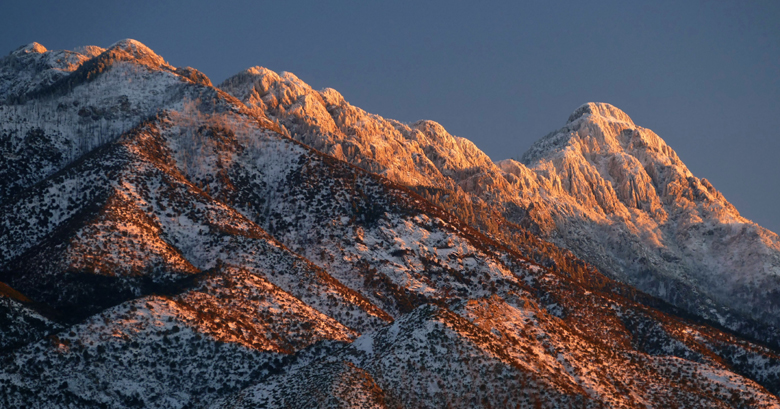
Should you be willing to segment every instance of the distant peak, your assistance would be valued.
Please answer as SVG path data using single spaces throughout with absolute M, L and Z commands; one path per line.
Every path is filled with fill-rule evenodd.
M 589 127 L 585 127 L 583 133 L 578 132 L 586 121 L 598 118 L 617 127 L 606 127 L 622 129 L 636 127 L 632 119 L 620 109 L 608 103 L 590 102 L 579 106 L 569 117 L 565 127 L 557 131 L 552 132 L 535 142 L 522 156 L 520 162 L 527 166 L 540 159 L 566 148 L 573 137 L 580 137 L 584 135 L 590 135 Z M 601 136 L 598 142 L 605 151 L 609 151 L 612 144 L 604 139 L 603 132 L 600 132 Z M 595 126 L 603 129 L 603 122 Z M 607 133 L 614 132 L 610 129 Z
M 264 67 L 256 66 L 248 69 L 234 76 L 237 78 L 242 77 L 246 78 L 245 75 L 252 77 L 258 77 L 264 80 L 262 81 L 293 83 L 300 85 L 304 85 L 306 84 L 291 72 L 283 71 L 279 73 Z
M 116 42 L 108 47 L 110 49 L 120 48 L 123 49 L 129 49 L 131 48 L 135 50 L 147 50 L 151 51 L 147 46 L 140 42 L 136 40 L 127 38 L 129 39 L 124 39 Z
M 152 50 L 139 41 L 131 39 L 125 39 L 117 42 L 108 47 L 108 50 L 118 51 L 122 51 L 140 60 L 150 61 L 157 65 L 167 65 L 163 59 Z
M 278 82 L 280 81 L 280 76 L 275 72 L 267 68 L 259 66 L 255 66 L 242 71 L 226 80 L 218 87 L 223 88 L 230 88 L 236 91 L 236 87 L 242 87 L 248 85 L 251 87 L 258 87 L 265 91 L 271 83 Z
M 12 54 L 26 54 L 35 53 L 40 54 L 44 53 L 48 51 L 46 47 L 37 42 L 33 42 L 18 48 Z
M 264 76 L 268 75 L 279 76 L 275 72 L 267 68 L 260 66 L 256 66 L 250 68 L 245 71 L 245 73 L 258 76 Z
M 282 78 L 289 81 L 301 81 L 294 73 L 286 71 L 284 71 L 280 73 L 281 78 Z
M 582 105 L 576 109 L 569 117 L 567 123 L 571 123 L 586 115 L 593 115 L 602 117 L 612 121 L 625 122 L 633 126 L 635 126 L 631 118 L 624 112 L 618 108 L 608 103 L 593 102 L 589 102 Z

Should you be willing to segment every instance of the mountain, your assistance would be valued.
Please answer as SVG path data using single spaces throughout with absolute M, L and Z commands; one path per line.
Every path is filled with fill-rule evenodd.
M 539 176 L 541 194 L 555 192 L 558 205 L 565 208 L 554 212 L 558 231 L 555 238 L 577 254 L 592 254 L 588 260 L 621 280 L 712 320 L 728 326 L 737 314 L 777 327 L 780 304 L 780 237 L 740 216 L 735 207 L 705 179 L 696 178 L 667 144 L 650 130 L 635 125 L 627 115 L 611 105 L 590 103 L 578 108 L 571 116 L 565 127 L 539 140 L 521 158 L 522 165 L 511 160 L 499 163 L 502 168 L 511 171 L 526 166 Z
M 609 276 L 636 287 L 704 319 L 776 345 L 780 298 L 780 240 L 777 235 L 741 217 L 735 208 L 707 180 L 694 177 L 671 148 L 652 131 L 636 126 L 627 114 L 608 104 L 588 103 L 574 111 L 565 127 L 540 139 L 518 160 L 493 162 L 470 141 L 450 135 L 440 124 L 423 120 L 409 125 L 368 113 L 347 103 L 336 90 L 315 91 L 291 73 L 278 74 L 257 66 L 228 79 L 220 87 L 284 126 L 293 138 L 324 152 L 411 188 L 492 236 L 507 238 L 524 229 L 569 250 Z M 534 249 L 520 243 L 518 250 L 530 253 Z M 515 226 L 502 226 L 501 218 Z
M 0 172 L 0 277 L 5 318 L 0 336 L 0 406 L 7 407 L 489 407 L 513 405 L 550 407 L 729 406 L 780 407 L 780 357 L 776 348 L 709 325 L 675 307 L 613 279 L 566 250 L 534 235 L 545 226 L 532 220 L 523 227 L 490 210 L 494 200 L 509 200 L 513 179 L 465 139 L 452 137 L 430 120 L 406 125 L 372 116 L 346 104 L 335 91 L 314 92 L 292 75 L 251 68 L 217 88 L 194 68 L 174 68 L 137 40 L 123 40 L 62 70 L 49 55 L 72 55 L 31 45 L 2 59 L 2 88 L 15 90 L 0 108 Z M 519 197 L 514 212 L 532 218 Z M 57 70 L 57 78 L 30 81 L 48 71 Z M 301 131 L 322 118 L 309 138 Z M 25 58 L 43 63 L 18 64 Z
M 11 102 L 29 92 L 41 89 L 67 76 L 78 68 L 86 61 L 100 54 L 105 50 L 99 47 L 91 46 L 81 47 L 75 51 L 64 50 L 50 51 L 40 44 L 33 42 L 14 51 L 4 58 L 0 68 L 0 100 Z

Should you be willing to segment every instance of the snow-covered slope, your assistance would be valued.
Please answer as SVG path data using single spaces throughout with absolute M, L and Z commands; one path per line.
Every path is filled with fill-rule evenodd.
M 495 230 L 486 235 L 427 199 L 435 189 L 474 203 L 477 210 L 506 195 L 513 182 L 481 183 L 505 174 L 474 147 L 432 123 L 376 125 L 380 119 L 355 109 L 329 135 L 340 142 L 321 146 L 334 157 L 303 144 L 287 105 L 246 104 L 218 89 L 193 68 L 175 69 L 141 43 L 124 39 L 47 86 L 32 86 L 2 106 L 4 135 L 3 194 L 0 204 L 0 278 L 24 294 L 9 290 L 14 327 L 0 334 L 10 342 L 0 354 L 0 407 L 181 407 L 261 406 L 378 407 L 505 406 L 509 402 L 547 406 L 663 406 L 673 402 L 690 405 L 778 407 L 780 360 L 776 351 L 681 317 L 680 311 L 599 273 L 571 254 L 541 240 L 495 215 Z M 375 151 L 376 174 L 350 164 L 363 154 L 337 155 L 353 135 L 362 135 L 359 150 Z M 273 93 L 281 100 L 288 87 L 299 86 L 305 96 L 311 91 L 288 74 L 279 78 L 255 69 L 249 76 L 290 82 Z M 405 182 L 426 197 L 395 181 L 394 163 L 415 174 Z M 413 161 L 387 156 L 407 146 L 420 150 Z M 53 318 L 39 317 L 29 306 L 46 307 Z M 480 186 L 482 198 L 471 197 L 472 183 Z
M 637 348 L 647 353 L 691 359 L 713 365 L 736 365 L 739 360 L 713 346 L 735 342 L 719 332 L 697 338 L 687 336 L 686 324 L 675 323 L 671 317 L 649 311 L 633 300 L 644 301 L 643 297 L 595 272 L 583 277 L 546 270 L 500 243 L 489 238 L 405 189 L 385 179 L 304 148 L 285 138 L 269 133 L 256 134 L 229 115 L 188 114 L 186 110 L 172 115 L 162 134 L 175 145 L 181 163 L 187 163 L 186 174 L 222 201 L 231 203 L 288 246 L 327 270 L 336 278 L 397 318 L 425 302 L 456 306 L 459 300 L 482 299 L 497 296 L 499 300 L 526 297 L 542 305 L 545 313 L 557 317 L 545 333 L 561 331 L 561 319 L 578 330 L 587 339 L 603 337 L 605 333 L 610 347 L 630 350 Z M 771 370 L 765 374 L 759 371 L 751 375 L 768 385 L 776 381 L 776 371 Z M 771 351 L 759 348 L 749 353 L 773 363 L 776 358 Z M 232 133 L 237 146 L 216 143 Z M 522 355 L 525 362 L 534 362 L 540 358 L 535 355 Z M 508 333 L 521 333 L 528 329 L 513 327 Z M 183 141 L 192 145 L 187 149 L 180 147 Z M 198 133 L 187 131 L 197 127 Z M 710 333 L 708 328 L 697 332 Z
M 673 406 L 726 408 L 747 401 L 754 407 L 776 407 L 776 398 L 751 381 L 729 377 L 728 373 L 710 365 L 672 358 L 617 352 L 607 349 L 596 340 L 584 339 L 574 333 L 552 333 L 542 323 L 541 329 L 535 325 L 548 319 L 537 310 L 495 305 L 489 300 L 470 302 L 471 313 L 465 318 L 439 307 L 423 306 L 397 320 L 390 326 L 362 336 L 350 345 L 295 370 L 246 389 L 220 402 L 216 407 L 421 407 L 669 407 Z M 346 381 L 356 385 L 350 394 L 340 393 L 338 387 Z M 527 334 L 513 326 L 526 327 L 531 330 Z M 337 395 L 342 401 L 334 405 Z M 610 367 L 608 375 L 602 366 Z M 681 388 L 680 379 L 687 379 Z
M 707 180 L 694 177 L 674 151 L 652 131 L 635 125 L 625 113 L 608 104 L 589 103 L 579 108 L 571 115 L 566 126 L 538 141 L 523 156 L 520 163 L 509 160 L 499 164 L 508 173 L 524 174 L 526 167 L 537 175 L 537 190 L 530 195 L 532 202 L 545 204 L 557 227 L 552 234 L 555 240 L 612 275 L 643 290 L 725 325 L 738 327 L 736 316 L 747 316 L 774 326 L 780 323 L 780 237 L 740 216 L 737 210 Z
M 347 103 L 334 89 L 315 91 L 291 73 L 278 74 L 256 66 L 225 81 L 220 87 L 284 126 L 292 137 L 319 150 L 408 186 L 491 236 L 498 237 L 522 251 L 530 253 L 544 243 L 514 245 L 521 226 L 559 244 L 611 276 L 635 286 L 703 318 L 776 344 L 772 334 L 779 323 L 780 292 L 780 242 L 776 235 L 739 216 L 735 208 L 704 179 L 695 178 L 668 145 L 650 130 L 636 126 L 626 114 L 609 104 L 586 104 L 576 110 L 565 127 L 538 141 L 520 161 L 506 160 L 495 164 L 469 141 L 448 134 L 440 125 L 428 120 L 408 125 L 367 113 Z
M 354 164 L 407 186 L 436 186 L 442 188 L 453 188 L 458 184 L 473 186 L 480 185 L 480 177 L 473 178 L 468 170 L 473 169 L 498 175 L 499 171 L 488 157 L 468 140 L 450 135 L 438 124 L 432 121 L 421 121 L 408 125 L 371 114 L 349 104 L 336 90 L 328 89 L 317 92 L 290 72 L 279 74 L 262 67 L 253 67 L 226 80 L 219 87 L 252 107 L 262 111 L 270 118 L 278 120 L 294 138 L 324 153 Z M 481 186 L 487 190 L 491 186 Z

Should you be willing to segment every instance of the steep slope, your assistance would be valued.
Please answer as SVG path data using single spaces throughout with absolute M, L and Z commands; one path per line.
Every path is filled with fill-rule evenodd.
M 481 309 L 491 302 L 486 300 L 470 316 L 471 322 L 445 309 L 429 306 L 421 307 L 397 320 L 389 327 L 363 335 L 350 345 L 322 359 L 306 364 L 303 368 L 271 378 L 223 400 L 216 407 L 247 407 L 305 406 L 332 407 L 333 395 L 329 395 L 330 382 L 346 378 L 362 386 L 355 390 L 363 393 L 352 401 L 344 399 L 338 407 L 362 407 L 359 398 L 374 397 L 373 407 L 573 407 L 711 407 L 726 408 L 748 402 L 752 407 L 777 407 L 776 398 L 751 381 L 729 377 L 726 372 L 706 364 L 698 364 L 683 360 L 618 353 L 605 348 L 596 340 L 583 339 L 558 327 L 564 333 L 549 333 L 550 327 L 540 330 L 533 322 L 547 319 L 521 307 L 508 316 L 504 310 L 495 320 L 490 320 Z M 296 377 L 306 378 L 306 384 L 325 386 L 315 390 L 288 386 L 300 384 Z M 505 331 L 515 325 L 528 326 L 531 332 L 518 338 L 516 330 Z M 593 368 L 601 365 L 612 367 L 610 374 Z M 523 354 L 536 354 L 535 359 L 529 360 Z
M 643 296 L 596 273 L 581 277 L 546 270 L 471 228 L 407 190 L 387 180 L 305 148 L 277 134 L 254 130 L 239 117 L 224 114 L 210 115 L 203 111 L 189 112 L 185 111 L 171 114 L 161 130 L 186 168 L 183 172 L 225 203 L 230 203 L 263 226 L 287 245 L 327 270 L 336 278 L 397 318 L 424 303 L 448 304 L 497 296 L 504 299 L 524 297 L 573 328 L 585 339 L 597 339 L 609 334 L 604 341 L 610 348 L 683 358 L 724 369 L 733 368 L 775 390 L 779 387 L 776 354 L 765 348 L 747 344 L 731 350 L 722 346 L 739 344 L 736 339 L 707 327 L 694 327 L 673 317 L 644 307 L 633 300 L 649 301 Z M 751 356 L 769 364 L 767 371 L 742 365 L 741 356 Z M 236 138 L 237 147 L 229 149 L 216 143 L 214 135 Z M 536 361 L 538 356 L 523 355 L 526 362 Z M 550 331 L 557 331 L 561 323 L 555 323 Z M 516 326 L 514 333 L 526 331 Z M 690 337 L 691 330 L 700 335 Z
M 687 359 L 704 359 L 731 367 L 737 358 L 717 351 L 709 344 L 684 335 L 686 325 L 668 316 L 648 311 L 629 299 L 646 299 L 594 272 L 581 276 L 546 271 L 405 190 L 390 182 L 298 146 L 271 134 L 252 137 L 246 128 L 236 127 L 236 120 L 225 117 L 199 117 L 197 126 L 188 125 L 187 115 L 173 116 L 170 131 L 163 131 L 172 140 L 192 141 L 193 135 L 180 130 L 190 128 L 204 129 L 206 124 L 234 124 L 231 128 L 245 147 L 229 151 L 198 141 L 187 155 L 188 163 L 198 163 L 186 171 L 191 179 L 202 181 L 217 198 L 230 203 L 263 226 L 287 245 L 329 271 L 337 278 L 396 317 L 423 303 L 452 303 L 456 299 L 478 299 L 495 294 L 505 297 L 527 296 L 539 300 L 546 310 L 575 327 L 590 339 L 609 334 L 610 347 L 633 349 L 638 347 L 649 353 L 676 354 Z M 717 331 L 704 329 L 705 336 L 723 343 L 735 342 Z M 771 369 L 766 375 L 753 374 L 768 386 L 776 382 L 776 373 Z M 754 352 L 776 363 L 774 352 L 753 346 Z M 621 320 L 622 313 L 610 307 L 620 305 L 637 318 Z M 635 338 L 647 344 L 632 343 Z
M 31 99 L 25 103 L 4 104 L 0 110 L 0 148 L 5 159 L 0 167 L 0 204 L 24 189 L 55 173 L 97 147 L 115 139 L 122 133 L 132 128 L 168 104 L 180 103 L 181 87 L 187 80 L 173 73 L 163 60 L 139 43 L 125 39 L 91 59 L 79 54 L 79 66 L 73 66 L 55 81 L 37 86 L 17 81 L 20 102 Z M 148 64 L 134 63 L 134 50 L 141 50 Z M 14 53 L 2 60 L 7 63 L 15 58 Z M 16 75 L 22 77 L 25 70 Z
M 288 370 L 282 375 L 276 376 L 216 403 L 210 407 L 241 408 L 304 407 L 309 408 L 387 408 L 384 393 L 371 376 L 350 362 L 332 359 L 325 361 L 318 361 L 295 370 Z
M 307 302 L 340 315 L 350 327 L 362 329 L 377 325 L 386 315 L 301 258 L 290 253 L 254 224 L 224 204 L 217 202 L 183 177 L 173 165 L 172 152 L 160 141 L 153 120 L 144 122 L 86 154 L 57 173 L 42 180 L 4 204 L 0 243 L 3 247 L 1 275 L 11 284 L 39 300 L 74 314 L 76 318 L 142 294 L 162 291 L 187 275 L 213 267 L 218 259 L 243 266 L 258 274 L 263 274 Z M 105 66 L 88 82 L 78 85 L 67 94 L 45 93 L 20 108 L 43 104 L 58 105 L 59 100 L 69 100 L 79 95 L 101 95 L 110 89 L 144 97 L 143 91 L 166 84 L 158 94 L 169 95 L 159 100 L 160 106 L 184 106 L 184 99 L 218 101 L 216 109 L 211 102 L 201 103 L 211 109 L 226 110 L 237 109 L 229 99 L 221 98 L 219 91 L 177 77 L 168 70 L 148 65 L 148 61 L 162 61 L 160 57 L 152 58 L 147 48 L 127 40 L 130 49 L 142 50 L 139 64 L 126 57 Z M 39 123 L 56 129 L 59 118 L 42 118 Z M 125 120 L 108 118 L 112 130 Z M 86 134 L 82 139 L 95 140 L 95 134 Z M 83 144 L 78 135 L 65 134 Z M 118 81 L 128 72 L 137 74 Z M 170 99 L 174 91 L 180 99 Z M 7 126 L 15 125 L 12 117 Z
M 349 104 L 336 90 L 328 89 L 318 92 L 287 71 L 280 75 L 261 67 L 253 67 L 226 80 L 219 87 L 285 126 L 292 137 L 324 153 L 351 163 L 407 186 L 426 186 L 454 190 L 463 185 L 467 190 L 482 189 L 486 195 L 503 194 L 501 172 L 485 154 L 478 150 L 472 142 L 449 134 L 438 124 L 432 121 L 421 121 L 408 125 L 371 114 Z
M 350 340 L 354 333 L 262 279 L 251 274 L 223 269 L 200 278 L 191 289 L 173 297 L 147 296 L 123 303 L 42 341 L 30 345 L 4 357 L 0 381 L 4 393 L 0 400 L 3 407 L 184 407 L 203 404 L 247 386 L 252 380 L 274 371 L 291 348 L 299 348 L 323 339 Z
M 780 386 L 780 361 L 775 351 L 681 318 L 677 310 L 602 275 L 569 254 L 522 231 L 518 244 L 486 235 L 401 184 L 308 147 L 292 138 L 287 125 L 211 86 L 209 81 L 192 69 L 174 69 L 142 44 L 127 39 L 101 53 L 50 86 L 30 91 L 3 108 L 6 130 L 38 128 L 69 143 L 51 143 L 55 153 L 28 153 L 25 133 L 9 133 L 8 140 L 32 164 L 25 173 L 8 175 L 8 193 L 0 204 L 0 277 L 36 301 L 54 306 L 65 329 L 43 339 L 31 336 L 21 345 L 0 354 L 1 405 L 11 407 L 201 407 L 225 404 L 347 406 L 500 406 L 511 400 L 528 404 L 662 406 L 673 401 L 721 407 L 727 404 L 775 407 Z M 79 116 L 74 110 L 49 111 L 74 102 L 101 109 L 100 100 L 118 101 L 117 94 L 127 94 L 131 110 L 121 114 Z M 548 265 L 529 260 L 521 250 L 530 249 Z M 454 184 L 445 191 L 467 193 Z M 65 160 L 45 162 L 60 152 Z
M 696 179 L 667 145 L 651 131 L 635 126 L 628 116 L 608 104 L 586 104 L 574 113 L 566 127 L 543 138 L 524 156 L 522 162 L 507 160 L 495 164 L 469 141 L 449 135 L 440 125 L 427 120 L 408 125 L 367 113 L 347 103 L 334 89 L 316 91 L 288 72 L 280 75 L 258 66 L 228 79 L 220 87 L 284 126 L 292 137 L 317 149 L 412 188 L 474 226 L 543 264 L 580 269 L 568 256 L 529 236 L 523 229 L 531 230 L 570 250 L 604 272 L 704 318 L 776 345 L 778 341 L 772 334 L 778 323 L 777 305 L 780 300 L 780 246 L 776 235 L 740 217 L 732 205 L 705 180 Z
M 726 325 L 735 323 L 730 313 L 747 316 L 777 327 L 780 304 L 780 240 L 777 235 L 741 217 L 735 208 L 707 180 L 694 177 L 670 147 L 650 130 L 636 126 L 626 114 L 611 105 L 590 103 L 578 108 L 569 119 L 567 126 L 538 141 L 522 158 L 522 163 L 538 175 L 537 197 L 555 197 L 556 206 L 546 205 L 556 223 L 555 239 L 612 275 L 695 313 Z M 524 166 L 512 161 L 505 161 L 500 164 L 507 172 L 515 172 Z

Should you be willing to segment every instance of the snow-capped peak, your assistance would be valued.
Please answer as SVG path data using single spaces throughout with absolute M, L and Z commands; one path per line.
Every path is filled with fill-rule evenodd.
M 145 61 L 159 66 L 168 65 L 163 58 L 158 55 L 148 47 L 139 41 L 131 39 L 125 39 L 115 43 L 108 47 L 107 51 L 122 51 L 141 61 Z
M 568 118 L 567 124 L 575 121 L 586 115 L 600 116 L 611 121 L 624 122 L 633 127 L 634 123 L 630 117 L 624 112 L 618 108 L 608 103 L 596 102 L 588 102 L 577 108 Z
M 41 43 L 33 42 L 21 47 L 11 53 L 17 55 L 21 54 L 25 54 L 36 53 L 41 54 L 47 52 L 47 48 L 40 44 Z
M 135 50 L 142 53 L 154 53 L 151 49 L 142 43 L 136 40 L 127 38 L 116 42 L 109 46 L 108 49 L 121 48 L 129 51 L 130 49 Z
M 642 139 L 652 139 L 645 144 L 658 145 L 666 145 L 657 135 L 648 133 L 640 134 L 632 131 L 638 128 L 627 114 L 613 105 L 606 103 L 589 102 L 582 105 L 573 111 L 563 128 L 547 135 L 534 143 L 530 149 L 522 156 L 521 162 L 527 165 L 565 150 L 574 143 L 577 149 L 584 152 L 607 154 L 615 154 L 631 148 L 630 140 L 633 136 Z

